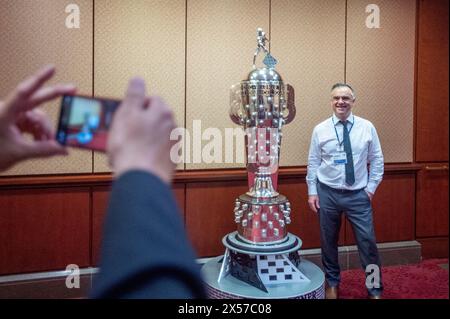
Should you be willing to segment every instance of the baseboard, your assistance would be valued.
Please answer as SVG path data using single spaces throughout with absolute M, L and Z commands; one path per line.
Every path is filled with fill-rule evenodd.
M 0 276 L 0 299 L 8 299 L 25 298 L 40 299 L 85 298 L 92 284 L 92 279 L 99 268 L 85 268 L 80 270 L 80 276 L 79 287 L 68 288 L 66 285 L 66 277 L 71 274 L 66 271 L 59 271 L 35 273 L 4 276 Z M 421 260 L 421 244 L 416 241 L 403 241 L 405 242 L 382 243 L 378 244 L 379 251 L 383 266 L 410 264 L 419 263 Z M 360 267 L 357 246 L 343 246 L 339 248 L 339 257 L 342 270 L 354 269 Z M 308 249 L 300 251 L 300 255 L 305 258 L 321 267 L 321 249 Z M 200 265 L 208 261 L 209 257 L 196 260 Z
M 387 266 L 411 264 L 419 263 L 421 260 L 421 244 L 416 241 L 404 241 L 402 242 L 381 243 L 377 244 L 379 252 L 382 266 Z M 339 261 L 341 270 L 345 270 L 361 268 L 357 246 L 353 245 L 351 246 L 343 246 L 339 247 Z M 322 267 L 321 258 L 321 249 L 310 249 L 299 252 L 301 256 L 315 263 L 320 267 Z
M 446 237 L 440 237 L 420 238 L 416 239 L 422 246 L 422 258 L 448 258 L 449 254 L 449 240 L 448 236 Z

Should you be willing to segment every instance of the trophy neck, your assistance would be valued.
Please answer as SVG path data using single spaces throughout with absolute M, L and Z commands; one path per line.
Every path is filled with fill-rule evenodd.
M 278 196 L 279 194 L 274 188 L 272 181 L 272 178 L 270 174 L 262 173 L 257 173 L 255 176 L 253 185 L 250 189 L 250 191 L 246 194 L 252 197 L 261 199 L 264 198 L 273 198 Z
M 272 186 L 275 192 L 277 188 L 277 182 L 279 162 L 279 153 L 281 142 L 281 133 L 279 129 L 270 127 L 262 128 L 252 127 L 246 129 L 246 136 L 245 140 L 247 157 L 247 170 L 249 174 L 249 189 L 252 189 L 256 185 L 256 181 L 260 178 L 268 176 L 271 176 L 271 188 Z

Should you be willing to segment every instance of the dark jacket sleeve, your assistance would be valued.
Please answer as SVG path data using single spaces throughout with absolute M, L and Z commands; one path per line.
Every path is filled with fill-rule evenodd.
M 97 298 L 205 298 L 204 289 L 199 266 L 195 261 L 195 254 L 186 235 L 178 208 L 171 189 L 157 177 L 142 171 L 131 171 L 122 175 L 113 185 L 104 227 L 101 253 L 100 272 L 94 277 L 93 286 L 90 297 Z

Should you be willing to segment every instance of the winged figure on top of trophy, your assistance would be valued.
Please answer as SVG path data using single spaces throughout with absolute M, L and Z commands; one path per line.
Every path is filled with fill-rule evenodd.
M 321 269 L 300 257 L 299 252 L 302 243 L 301 239 L 287 231 L 286 226 L 291 223 L 291 205 L 286 197 L 278 193 L 278 179 L 279 159 L 283 125 L 289 124 L 295 117 L 295 100 L 293 87 L 284 83 L 281 76 L 275 69 L 277 62 L 265 45 L 269 40 L 262 29 L 257 28 L 257 46 L 253 59 L 253 68 L 245 80 L 231 87 L 230 117 L 233 122 L 243 127 L 245 131 L 248 183 L 249 191 L 239 196 L 235 201 L 234 218 L 238 230 L 224 236 L 222 241 L 226 249 L 224 257 L 204 264 L 203 271 L 208 290 L 212 297 L 224 298 L 228 297 L 235 298 L 239 296 L 251 298 L 322 298 L 324 278 Z M 264 67 L 256 68 L 256 60 L 261 50 L 265 55 L 263 61 Z

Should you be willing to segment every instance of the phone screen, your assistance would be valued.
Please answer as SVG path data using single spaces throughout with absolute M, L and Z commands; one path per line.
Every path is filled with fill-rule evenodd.
M 56 140 L 63 145 L 101 151 L 105 152 L 108 133 L 112 121 L 113 115 L 121 101 L 117 100 L 98 98 L 93 98 L 76 95 L 64 95 L 62 98 L 60 116 L 56 136 Z

